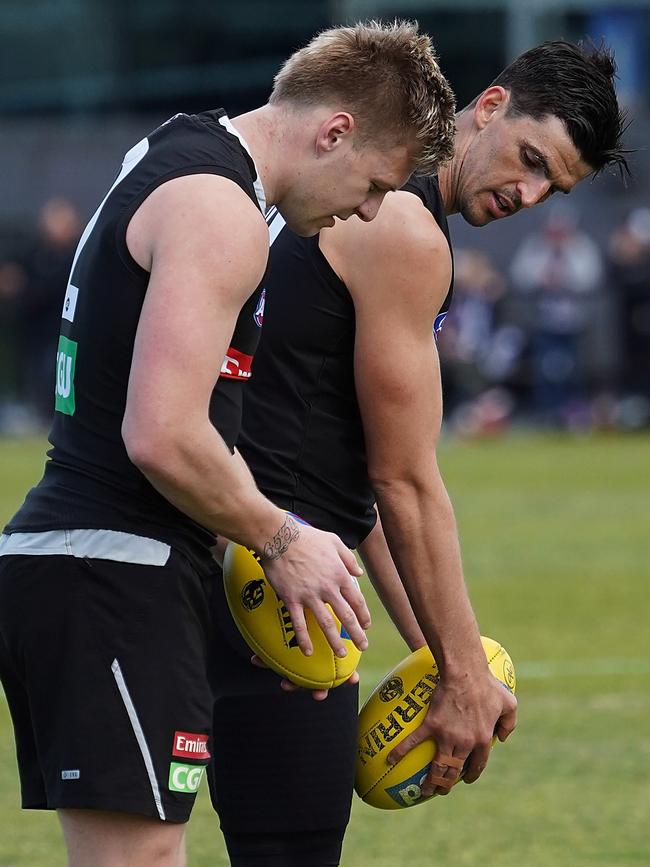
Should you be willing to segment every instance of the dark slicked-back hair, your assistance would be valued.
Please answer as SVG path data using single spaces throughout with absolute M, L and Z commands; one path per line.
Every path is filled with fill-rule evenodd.
M 608 165 L 617 166 L 623 175 L 629 171 L 622 144 L 622 138 L 626 125 L 625 114 L 618 105 L 613 81 L 617 70 L 612 52 L 604 45 L 599 46 L 589 43 L 574 44 L 564 41 L 550 41 L 524 52 L 496 78 L 493 84 L 501 86 L 510 92 L 509 114 L 527 115 L 539 120 L 548 115 L 554 115 L 563 121 L 571 139 L 583 159 L 597 174 Z

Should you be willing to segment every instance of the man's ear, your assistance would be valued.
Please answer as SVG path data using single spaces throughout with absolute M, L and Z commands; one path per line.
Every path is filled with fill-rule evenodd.
M 493 85 L 487 89 L 478 97 L 474 110 L 474 119 L 476 126 L 480 129 L 484 128 L 494 117 L 504 113 L 507 109 L 510 98 L 509 92 L 501 86 Z
M 346 112 L 338 112 L 330 117 L 322 123 L 317 133 L 316 144 L 316 148 L 317 154 L 328 153 L 336 149 L 343 142 L 352 136 L 355 128 L 355 121 L 353 116 Z

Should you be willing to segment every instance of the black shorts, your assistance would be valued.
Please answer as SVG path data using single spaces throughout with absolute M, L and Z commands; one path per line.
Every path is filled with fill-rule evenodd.
M 173 549 L 164 567 L 65 556 L 12 555 L 0 557 L 0 674 L 14 724 L 23 808 L 90 808 L 138 813 L 173 822 L 187 822 L 209 754 L 213 703 L 207 673 L 210 573 L 201 574 L 184 556 Z
M 358 707 L 358 687 L 344 684 L 330 691 L 326 701 L 316 702 L 305 689 L 291 694 L 281 690 L 279 676 L 270 670 L 255 668 L 250 662 L 252 653 L 237 630 L 230 615 L 223 590 L 222 576 L 218 571 L 213 588 L 214 641 L 211 662 L 211 677 L 216 698 L 213 728 L 213 757 L 208 772 L 211 796 L 227 841 L 230 836 L 332 831 L 339 848 L 350 813 L 354 777 Z M 311 862 L 306 856 L 301 860 L 304 867 Z

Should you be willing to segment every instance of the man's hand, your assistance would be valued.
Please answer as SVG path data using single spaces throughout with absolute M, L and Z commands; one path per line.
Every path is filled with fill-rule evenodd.
M 285 678 L 282 678 L 280 682 L 280 688 L 286 692 L 291 693 L 304 688 Z M 315 701 L 323 701 L 329 696 L 329 689 L 311 689 L 312 697 Z M 351 685 L 355 685 L 359 683 L 360 677 L 358 671 L 355 671 L 342 686 Z M 251 663 L 255 666 L 261 668 L 269 668 L 260 657 L 255 654 L 251 658 Z
M 276 536 L 268 540 L 261 555 L 261 564 L 266 576 L 289 611 L 300 650 L 307 656 L 312 655 L 313 649 L 305 618 L 305 608 L 310 609 L 336 655 L 340 657 L 346 656 L 346 650 L 331 612 L 325 605 L 328 604 L 359 650 L 366 650 L 368 643 L 364 630 L 370 626 L 370 615 L 356 578 L 363 573 L 354 555 L 337 536 L 297 522 L 288 514 Z
M 437 746 L 436 755 L 422 787 L 422 797 L 428 797 L 432 794 L 447 794 L 465 768 L 463 782 L 472 783 L 477 780 L 487 765 L 493 736 L 504 742 L 516 726 L 516 698 L 487 670 L 478 677 L 472 678 L 469 673 L 460 678 L 441 680 L 433 693 L 427 714 L 421 725 L 389 754 L 388 761 L 393 764 L 426 738 L 432 738 Z

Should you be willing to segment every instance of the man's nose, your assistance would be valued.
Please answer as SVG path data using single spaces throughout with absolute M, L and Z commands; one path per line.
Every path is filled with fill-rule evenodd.
M 551 187 L 550 179 L 545 178 L 532 178 L 520 183 L 517 187 L 517 191 L 521 202 L 521 207 L 529 208 L 535 205 L 544 199 L 548 194 Z
M 362 204 L 355 211 L 359 218 L 366 222 L 370 222 L 376 217 L 382 202 L 385 195 L 384 191 L 370 194 Z

